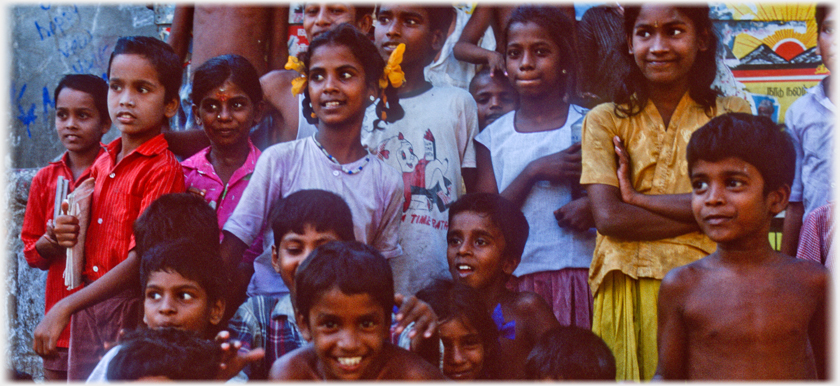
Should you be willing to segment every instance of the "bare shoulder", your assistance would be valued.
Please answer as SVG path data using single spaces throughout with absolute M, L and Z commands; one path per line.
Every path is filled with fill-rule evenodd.
M 389 343 L 383 349 L 382 355 L 386 358 L 387 362 L 382 378 L 392 380 L 438 380 L 445 379 L 438 368 L 425 360 L 417 354 L 406 350 Z
M 815 290 L 820 290 L 824 291 L 828 286 L 830 278 L 830 272 L 822 265 L 812 261 L 795 258 L 779 253 L 781 263 L 777 267 L 778 270 L 794 278 L 796 282 L 812 287 Z
M 526 291 L 513 293 L 513 300 L 510 305 L 518 325 L 523 326 L 517 328 L 517 331 L 527 331 L 531 336 L 531 340 L 536 339 L 549 329 L 558 326 L 559 324 L 549 304 L 539 295 L 533 292 Z
M 268 378 L 271 380 L 311 380 L 319 378 L 315 370 L 316 368 L 317 356 L 312 345 L 307 345 L 290 352 L 280 357 L 272 364 Z
M 291 86 L 291 81 L 300 75 L 295 71 L 291 70 L 280 69 L 278 70 L 273 70 L 260 77 L 261 86 L 266 93 L 276 90 L 282 87 Z
M 550 312 L 551 309 L 547 302 L 539 295 L 533 292 L 528 291 L 514 292 L 514 300 L 511 304 L 514 310 L 517 314 L 523 314 L 527 315 L 536 313 L 540 313 L 546 310 Z
M 713 254 L 691 263 L 671 269 L 662 280 L 660 288 L 666 288 L 666 290 L 684 290 L 693 287 L 699 280 L 708 275 L 712 274 L 713 262 L 712 264 Z

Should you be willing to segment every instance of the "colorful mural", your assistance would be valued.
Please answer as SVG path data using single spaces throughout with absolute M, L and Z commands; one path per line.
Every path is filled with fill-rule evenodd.
M 712 17 L 725 51 L 725 63 L 729 66 L 736 81 L 742 84 L 752 100 L 753 113 L 767 115 L 780 123 L 784 123 L 784 113 L 793 101 L 805 94 L 807 88 L 813 87 L 828 73 L 816 51 L 817 29 L 814 19 L 815 3 L 774 4 L 744 3 L 711 3 Z

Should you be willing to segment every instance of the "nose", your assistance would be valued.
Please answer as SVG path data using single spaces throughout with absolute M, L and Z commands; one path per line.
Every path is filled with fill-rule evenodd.
M 326 27 L 330 25 L 331 24 L 331 20 L 329 17 L 326 7 L 321 7 L 316 17 L 315 25 L 316 25 L 320 27 Z
M 164 296 L 160 301 L 160 305 L 158 310 L 160 314 L 169 315 L 176 313 L 176 308 L 174 306 L 174 302 L 172 298 L 168 296 Z
M 386 28 L 386 36 L 389 37 L 397 37 L 401 35 L 401 30 L 399 24 L 393 18 L 388 25 L 383 28 Z
M 120 94 L 120 98 L 119 100 L 120 106 L 126 106 L 130 107 L 134 106 L 133 97 L 133 95 L 127 90 Z
M 221 103 L 221 104 L 218 116 L 217 114 L 217 119 L 226 121 L 231 119 L 231 112 L 229 106 L 225 103 Z
M 710 185 L 706 194 L 705 204 L 709 206 L 714 206 L 723 204 L 725 202 L 724 197 L 724 192 L 725 188 L 718 184 L 710 184 Z
M 520 64 L 520 70 L 529 70 L 534 68 L 534 55 L 530 52 L 526 50 L 522 54 L 522 58 Z
M 448 360 L 451 365 L 456 366 L 464 364 L 466 362 L 466 358 L 461 349 L 458 345 L 453 345 L 449 350 Z
M 660 35 L 661 34 L 656 33 L 653 37 L 651 48 L 651 52 L 660 53 L 668 51 L 669 47 L 667 39 Z
M 494 110 L 500 110 L 502 107 L 502 100 L 501 96 L 495 95 L 491 97 L 489 103 L 489 109 Z
M 337 342 L 337 346 L 343 353 L 347 354 L 351 354 L 357 352 L 360 346 L 360 343 L 356 333 L 352 328 L 346 328 L 341 332 Z

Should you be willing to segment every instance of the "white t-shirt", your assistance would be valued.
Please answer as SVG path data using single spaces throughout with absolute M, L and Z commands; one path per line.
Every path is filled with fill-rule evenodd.
M 397 267 L 393 261 L 396 292 L 412 294 L 426 285 L 431 275 L 442 274 L 447 276 L 446 235 L 448 228 L 448 207 L 463 193 L 461 168 L 475 168 L 475 152 L 472 140 L 478 131 L 476 103 L 470 94 L 464 90 L 453 87 L 433 87 L 422 94 L 407 98 L 401 98 L 399 102 L 405 112 L 404 117 L 391 125 L 376 118 L 375 103 L 367 109 L 362 129 L 362 142 L 373 153 L 388 164 L 401 172 L 404 189 L 403 193 L 405 201 L 401 209 L 402 220 L 399 228 L 400 242 L 404 252 L 402 267 Z
M 344 172 L 341 167 L 327 158 L 311 137 L 274 145 L 266 149 L 258 159 L 253 175 L 238 204 L 223 227 L 249 246 L 261 232 L 264 236 L 264 252 L 255 261 L 255 272 L 251 283 L 263 283 L 255 288 L 249 287 L 249 296 L 259 295 L 278 296 L 288 292 L 279 275 L 270 266 L 270 246 L 274 244 L 274 239 L 268 218 L 275 201 L 297 191 L 307 189 L 319 189 L 333 192 L 344 198 L 352 213 L 356 239 L 377 248 L 387 259 L 402 254 L 397 235 L 403 199 L 402 179 L 397 171 L 372 155 L 362 171 L 351 175 Z M 353 170 L 365 163 L 363 158 L 352 163 L 343 165 L 346 169 Z
M 579 232 L 562 228 L 558 225 L 553 212 L 572 200 L 572 193 L 570 185 L 566 183 L 552 183 L 548 181 L 538 181 L 533 186 L 521 208 L 529 224 L 529 234 L 520 263 L 513 273 L 516 277 L 537 272 L 554 271 L 566 268 L 589 268 L 594 251 L 596 231 L 592 229 L 585 232 Z M 507 188 L 529 163 L 538 158 L 561 151 L 580 141 L 582 122 L 587 110 L 571 104 L 565 125 L 555 130 L 530 133 L 521 133 L 516 131 L 514 125 L 515 112 L 509 112 L 486 127 L 474 140 L 490 149 L 493 170 L 499 192 Z

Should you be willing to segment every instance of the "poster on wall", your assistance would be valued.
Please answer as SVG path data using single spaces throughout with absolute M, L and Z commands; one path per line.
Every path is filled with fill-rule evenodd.
M 725 52 L 725 62 L 730 67 L 735 80 L 744 86 L 753 108 L 753 113 L 770 117 L 779 123 L 784 123 L 784 113 L 793 101 L 805 94 L 807 89 L 814 86 L 829 73 L 816 52 L 817 28 L 814 19 L 815 3 L 785 4 L 732 3 L 711 3 L 712 18 Z

